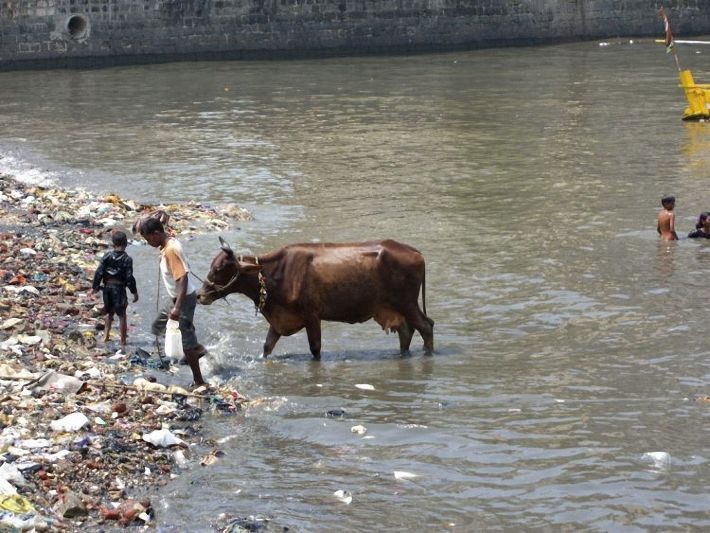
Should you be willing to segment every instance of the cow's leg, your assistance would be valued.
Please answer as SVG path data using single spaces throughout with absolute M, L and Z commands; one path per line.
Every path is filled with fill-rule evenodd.
M 278 340 L 280 339 L 281 335 L 277 333 L 273 326 L 270 326 L 263 348 L 263 357 L 265 358 L 272 353 L 274 347 Z
M 321 329 L 320 320 L 316 319 L 312 319 L 306 324 L 306 328 L 310 349 L 314 360 L 320 360 L 321 342 Z
M 404 313 L 407 320 L 420 334 L 424 341 L 424 350 L 427 355 L 431 355 L 434 349 L 433 340 L 433 328 L 434 322 L 421 311 L 417 305 L 407 313 Z
M 404 320 L 403 320 L 397 331 L 399 336 L 400 346 L 400 351 L 401 355 L 409 355 L 409 350 L 414 331 L 414 329 Z

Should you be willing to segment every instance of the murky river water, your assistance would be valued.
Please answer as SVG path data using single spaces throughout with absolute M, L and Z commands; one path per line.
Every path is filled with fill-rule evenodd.
M 268 400 L 236 417 L 208 416 L 202 421 L 215 440 L 194 453 L 218 448 L 227 454 L 214 466 L 189 468 L 155 498 L 160 531 L 211 531 L 217 514 L 263 515 L 294 531 L 707 530 L 710 526 L 709 404 L 695 401 L 710 392 L 710 348 L 708 339 L 710 244 L 689 240 L 660 244 L 654 228 L 661 195 L 676 194 L 679 230 L 685 236 L 700 211 L 709 209 L 710 125 L 681 122 L 684 104 L 672 59 L 651 43 L 624 41 L 409 57 L 336 59 L 286 62 L 207 62 L 83 71 L 0 73 L 0 164 L 5 171 L 54 177 L 62 183 L 144 200 L 231 202 L 253 209 L 257 218 L 224 235 L 237 250 L 262 253 L 291 242 L 394 238 L 418 247 L 427 259 L 427 311 L 435 321 L 435 356 L 425 357 L 417 334 L 412 357 L 400 358 L 396 336 L 385 336 L 374 322 L 358 325 L 323 324 L 323 361 L 312 363 L 304 333 L 280 341 L 268 363 L 258 357 L 268 327 L 243 296 L 198 309 L 198 330 L 212 351 L 205 366 L 212 380 L 227 381 L 251 397 Z M 131 246 L 143 298 L 132 316 L 134 337 L 146 331 L 156 292 L 155 251 Z M 186 242 L 193 268 L 203 275 L 218 247 L 215 234 Z M 692 49 L 681 49 L 681 58 L 700 81 L 710 81 L 710 62 Z M 670 453 L 670 464 L 648 464 L 644 452 Z M 332 496 L 339 488 L 353 493 L 349 506 Z M 339 407 L 348 412 L 345 419 L 326 418 L 325 412 Z M 395 480 L 394 470 L 417 474 L 413 480 Z M 350 431 L 357 423 L 367 427 L 366 439 Z M 361 382 L 374 385 L 374 392 L 355 388 Z

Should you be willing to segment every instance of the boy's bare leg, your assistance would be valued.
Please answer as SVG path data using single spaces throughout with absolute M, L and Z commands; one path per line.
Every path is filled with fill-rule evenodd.
M 207 385 L 202 376 L 199 361 L 199 357 L 195 354 L 190 354 L 187 358 L 188 363 L 191 369 L 193 376 L 193 383 L 194 387 L 198 387 L 203 385 Z
M 125 314 L 119 317 L 120 325 L 120 340 L 121 348 L 125 348 L 127 337 L 127 317 Z
M 111 326 L 112 328 L 112 322 L 113 316 L 111 315 L 107 315 L 106 317 L 105 326 L 104 341 L 105 343 L 109 341 Z

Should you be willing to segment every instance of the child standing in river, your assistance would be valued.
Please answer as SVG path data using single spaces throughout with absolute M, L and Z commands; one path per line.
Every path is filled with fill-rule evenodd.
M 673 212 L 675 205 L 675 196 L 666 196 L 661 199 L 662 208 L 658 215 L 657 224 L 657 230 L 662 240 L 679 240 L 675 229 L 675 213 Z
M 103 299 L 106 316 L 104 342 L 108 342 L 114 314 L 119 317 L 120 339 L 121 349 L 125 348 L 127 337 L 127 323 L 126 310 L 128 305 L 126 287 L 133 293 L 133 302 L 137 302 L 139 298 L 135 279 L 133 275 L 133 268 L 132 259 L 125 251 L 127 244 L 127 235 L 122 231 L 113 230 L 111 237 L 114 249 L 103 256 L 95 273 L 92 286 L 94 294 L 98 292 L 99 288 L 103 287 Z
M 710 212 L 705 211 L 700 214 L 697 222 L 695 231 L 691 231 L 688 235 L 688 238 L 701 238 L 710 239 Z

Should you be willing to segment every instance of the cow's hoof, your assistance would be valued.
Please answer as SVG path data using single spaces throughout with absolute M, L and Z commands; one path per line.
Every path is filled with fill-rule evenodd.
M 313 356 L 313 360 L 316 361 L 320 361 L 321 359 L 321 358 L 320 354 L 314 354 Z

